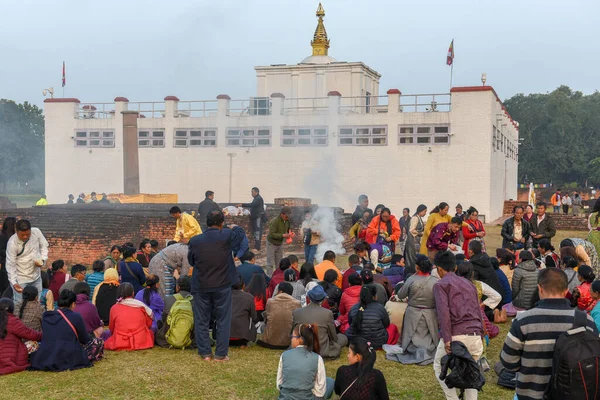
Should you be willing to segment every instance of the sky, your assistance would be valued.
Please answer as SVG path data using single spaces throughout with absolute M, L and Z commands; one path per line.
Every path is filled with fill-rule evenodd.
M 43 105 L 42 90 L 53 85 L 56 97 L 62 97 L 61 78 L 62 61 L 66 61 L 67 79 L 64 97 L 78 97 L 82 102 L 110 102 L 117 96 L 125 96 L 131 101 L 161 101 L 166 95 L 174 95 L 183 100 L 209 100 L 224 92 L 234 99 L 248 98 L 256 93 L 255 65 L 295 64 L 311 54 L 310 42 L 316 26 L 317 0 L 169 0 L 157 1 L 105 0 L 101 1 L 71 0 L 0 0 L 0 98 Z M 340 61 L 361 61 L 381 73 L 380 94 L 397 87 L 405 94 L 449 92 L 450 69 L 445 62 L 450 41 L 455 40 L 454 86 L 480 85 L 481 73 L 487 73 L 487 84 L 493 86 L 503 100 L 517 93 L 548 92 L 563 84 L 586 93 L 594 92 L 600 85 L 598 69 L 600 54 L 598 50 L 600 1 L 596 0 L 478 0 L 367 0 L 324 0 L 325 24 L 330 41 L 329 55 Z

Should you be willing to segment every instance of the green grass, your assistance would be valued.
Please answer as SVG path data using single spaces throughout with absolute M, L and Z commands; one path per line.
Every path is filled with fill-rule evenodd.
M 231 361 L 227 363 L 206 362 L 200 359 L 194 351 L 171 350 L 156 348 L 151 350 L 128 353 L 106 352 L 105 359 L 92 368 L 61 373 L 27 372 L 0 377 L 3 391 L 0 398 L 13 400 L 42 398 L 51 399 L 146 399 L 157 398 L 188 399 L 276 399 L 278 394 L 275 384 L 278 362 L 281 351 L 269 350 L 255 346 L 242 350 L 234 348 L 230 350 Z M 405 365 L 385 360 L 385 353 L 379 351 L 376 365 L 383 373 L 387 381 L 391 399 L 444 399 L 443 394 L 435 378 L 432 365 L 424 367 Z M 497 377 L 492 370 L 486 374 L 487 382 L 478 398 L 493 400 L 513 399 L 513 393 L 496 385 Z M 499 354 L 509 327 L 509 323 L 500 325 L 500 335 L 491 340 L 487 355 L 491 367 L 499 360 Z M 493 253 L 496 247 L 500 247 L 499 226 L 487 226 L 487 248 Z M 334 378 L 338 367 L 347 363 L 347 347 L 338 360 L 325 362 L 327 375 Z M 585 232 L 565 232 L 559 232 L 555 239 L 557 243 L 565 237 L 585 237 Z M 340 258 L 338 266 L 344 265 Z

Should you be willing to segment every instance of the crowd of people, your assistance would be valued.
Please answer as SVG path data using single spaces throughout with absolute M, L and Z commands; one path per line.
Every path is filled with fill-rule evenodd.
M 486 245 L 486 230 L 473 206 L 465 211 L 459 203 L 452 217 L 448 203 L 441 202 L 426 217 L 428 208 L 421 204 L 413 215 L 405 208 L 400 219 L 381 203 L 372 212 L 367 195 L 360 195 L 349 234 L 354 240 L 352 252 L 343 266 L 334 251 L 325 251 L 321 260 L 315 260 L 320 235 L 319 226 L 308 211 L 298 233 L 290 224 L 291 208 L 285 207 L 268 221 L 258 188 L 253 188 L 250 218 L 254 244 L 251 250 L 245 231 L 237 225 L 225 226 L 225 217 L 209 190 L 198 211 L 200 222 L 174 205 L 169 212 L 176 220 L 174 239 L 161 249 L 156 239 L 111 246 L 105 258 L 94 261 L 91 270 L 77 263 L 69 268 L 61 259 L 48 264 L 48 243 L 42 232 L 26 220 L 5 219 L 0 238 L 0 374 L 30 370 L 61 371 L 89 367 L 102 359 L 104 351 L 137 350 L 159 347 L 196 349 L 200 358 L 207 362 L 229 362 L 229 346 L 244 348 L 254 345 L 282 352 L 275 380 L 281 399 L 330 398 L 334 392 L 344 399 L 389 399 L 386 378 L 375 366 L 378 351 L 385 351 L 387 359 L 403 364 L 430 365 L 447 399 L 459 398 L 447 365 L 461 362 L 474 364 L 479 374 L 490 369 L 487 351 L 489 342 L 499 335 L 499 325 L 514 317 L 495 372 L 515 390 L 517 399 L 541 399 L 553 378 L 553 359 L 556 339 L 577 324 L 597 337 L 600 324 L 600 286 L 596 245 L 600 240 L 600 204 L 592 210 L 588 240 L 569 238 L 561 241 L 559 251 L 552 246 L 556 226 L 544 203 L 516 208 L 501 228 L 502 246 L 492 255 Z M 348 365 L 339 368 L 334 379 L 327 377 L 325 360 L 338 358 L 348 345 Z M 304 260 L 283 251 L 296 234 L 303 235 Z M 269 224 L 265 266 L 256 263 L 265 224 Z M 464 390 L 465 399 L 477 399 L 477 374 L 470 374 Z M 584 384 L 591 371 L 581 373 Z

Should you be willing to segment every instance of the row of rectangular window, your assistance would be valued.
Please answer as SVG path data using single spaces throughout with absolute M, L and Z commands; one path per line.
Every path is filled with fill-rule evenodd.
M 339 128 L 338 146 L 384 146 L 388 144 L 387 126 L 347 126 Z M 419 126 L 399 126 L 398 145 L 425 145 L 430 144 L 447 145 L 450 141 L 450 130 L 448 125 L 430 126 Z M 328 129 L 324 127 L 283 127 L 281 141 L 281 147 L 311 146 L 320 147 L 329 145 Z M 226 135 L 226 147 L 266 147 L 271 146 L 271 128 L 228 128 Z M 217 147 L 217 129 L 212 127 L 207 129 L 175 129 L 173 147 L 179 148 L 194 147 Z M 76 131 L 75 147 L 114 147 L 114 131 Z M 138 130 L 138 147 L 145 148 L 165 148 L 165 130 Z

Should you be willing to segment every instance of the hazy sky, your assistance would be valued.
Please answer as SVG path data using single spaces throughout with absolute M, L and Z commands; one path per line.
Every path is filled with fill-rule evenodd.
M 194 0 L 133 1 L 127 0 L 78 1 L 0 0 L 0 97 L 42 105 L 42 89 L 54 85 L 57 97 L 62 96 L 61 83 L 62 60 L 67 64 L 66 97 L 78 97 L 82 102 L 110 101 L 117 96 L 126 96 L 132 101 L 160 101 L 167 95 L 175 95 L 184 100 L 213 99 L 222 92 L 234 98 L 247 98 L 256 92 L 254 65 L 295 64 L 311 54 L 310 42 L 316 26 L 317 0 Z M 454 85 L 479 85 L 482 71 L 503 99 L 520 92 L 549 92 L 563 83 L 588 94 L 599 88 L 600 0 L 500 0 L 411 0 L 324 0 L 325 24 L 331 43 L 329 55 L 341 61 L 361 61 L 382 74 L 380 89 L 383 95 L 390 88 L 399 88 L 404 94 L 448 92 L 450 68 L 444 65 L 450 40 L 455 39 Z

